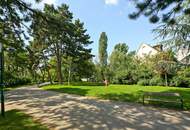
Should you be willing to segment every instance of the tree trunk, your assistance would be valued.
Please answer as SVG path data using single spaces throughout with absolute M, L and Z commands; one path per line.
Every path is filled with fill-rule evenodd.
M 165 85 L 168 86 L 168 84 L 167 73 L 165 73 Z
M 42 76 L 42 82 L 45 82 L 45 74 L 42 69 L 40 69 Z
M 101 77 L 103 81 L 105 80 L 104 71 L 102 67 L 101 69 Z
M 57 62 L 57 77 L 59 84 L 62 84 L 63 83 L 62 76 L 62 68 L 61 70 L 62 66 L 61 67 L 62 63 L 61 57 L 59 51 L 57 51 L 57 56 L 56 54 Z
M 68 79 L 68 85 L 70 85 L 70 83 L 71 71 L 69 67 Z
M 49 80 L 51 84 L 53 84 L 50 72 L 49 73 L 49 69 L 47 69 L 48 77 Z
M 68 85 L 70 85 L 70 80 L 71 82 L 70 78 L 71 80 L 71 71 L 72 65 L 72 61 L 70 61 L 69 65 L 68 78 Z

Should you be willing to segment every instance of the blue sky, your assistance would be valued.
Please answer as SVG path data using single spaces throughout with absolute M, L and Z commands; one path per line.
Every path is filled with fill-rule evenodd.
M 69 5 L 71 13 L 72 11 L 75 19 L 79 18 L 85 24 L 85 28 L 89 31 L 86 32 L 91 36 L 91 40 L 95 42 L 90 46 L 92 49 L 92 53 L 97 56 L 98 52 L 98 43 L 99 37 L 101 32 L 106 32 L 108 36 L 108 53 L 110 54 L 117 43 L 127 43 L 131 51 L 133 50 L 137 50 L 139 46 L 141 43 L 156 44 L 157 42 L 154 38 L 155 35 L 150 32 L 158 25 L 156 25 L 149 23 L 148 19 L 142 16 L 139 19 L 135 20 L 131 20 L 128 18 L 128 14 L 134 11 L 134 5 L 127 0 L 44 0 L 40 5 L 36 5 L 42 9 L 43 3 L 53 4 L 57 6 L 61 4 L 61 3 L 65 3 Z

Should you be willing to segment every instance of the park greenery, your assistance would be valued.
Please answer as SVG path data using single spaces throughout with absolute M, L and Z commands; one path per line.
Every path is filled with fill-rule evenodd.
M 190 56 L 187 57 L 186 64 L 179 62 L 176 57 L 178 50 L 185 48 L 190 52 L 190 4 L 189 0 L 134 0 L 137 9 L 129 15 L 129 18 L 136 19 L 143 15 L 149 18 L 150 23 L 156 23 L 159 25 L 153 31 L 157 38 L 163 40 L 159 43 L 155 43 L 163 46 L 164 50 L 153 56 L 148 55 L 143 59 L 136 57 L 136 51 L 131 51 L 127 43 L 117 43 L 112 52 L 106 52 L 109 45 L 109 36 L 104 32 L 100 32 L 100 38 L 95 41 L 91 41 L 91 38 L 83 22 L 79 19 L 75 19 L 73 13 L 69 10 L 69 6 L 65 4 L 57 6 L 45 4 L 42 10 L 34 8 L 30 3 L 25 0 L 0 0 L 0 41 L 3 45 L 4 57 L 4 86 L 12 88 L 19 86 L 29 84 L 38 84 L 50 81 L 51 85 L 42 87 L 46 90 L 56 91 L 64 93 L 75 94 L 79 95 L 119 101 L 141 102 L 143 92 L 167 92 L 178 93 L 183 96 L 184 102 L 184 108 L 190 110 L 190 104 Z M 36 122 L 30 117 L 17 110 L 6 111 L 6 118 L 0 117 L 0 130 L 8 130 L 12 129 L 17 130 L 47 130 L 47 128 Z M 97 40 L 99 44 L 98 49 L 98 60 L 91 52 L 90 45 Z M 105 80 L 109 81 L 109 86 L 104 86 Z M 35 4 L 43 0 L 34 0 Z M 170 104 L 161 104 L 165 106 Z
M 109 35 L 108 37 L 105 31 L 100 34 L 99 45 L 98 60 L 94 60 L 94 55 L 92 55 L 89 46 L 92 42 L 89 35 L 84 27 L 84 23 L 78 19 L 74 19 L 72 12 L 69 9 L 68 5 L 64 4 L 57 6 L 45 4 L 43 10 L 33 9 L 31 5 L 21 0 L 10 1 L 2 0 L 0 8 L 0 36 L 1 34 L 0 41 L 4 45 L 5 67 L 5 85 L 10 86 L 23 85 L 29 83 L 35 83 L 46 82 L 63 84 L 67 84 L 69 85 L 74 82 L 78 82 L 84 79 L 87 81 L 97 83 L 101 83 L 105 80 L 108 80 L 110 84 L 125 84 L 129 85 L 136 84 L 145 86 L 149 85 L 164 86 L 190 87 L 190 68 L 187 64 L 183 64 L 176 60 L 176 55 L 177 51 L 182 48 L 186 48 L 190 49 L 190 43 L 189 38 L 190 32 L 189 28 L 190 21 L 189 19 L 187 2 L 183 1 L 176 3 L 176 9 L 179 5 L 179 10 L 183 10 L 187 13 L 182 13 L 178 16 L 174 18 L 176 22 L 172 24 L 164 21 L 155 29 L 153 31 L 157 36 L 157 38 L 162 38 L 164 42 L 158 43 L 163 45 L 167 49 L 153 56 L 148 56 L 143 59 L 139 59 L 136 55 L 135 51 L 129 51 L 129 46 L 125 43 L 120 43 L 116 44 L 110 56 L 108 56 L 107 47 L 109 44 Z M 166 8 L 174 2 L 166 1 L 154 6 L 150 15 L 160 8 Z M 144 3 L 137 3 L 140 12 L 146 12 L 154 2 L 147 3 L 147 1 Z M 187 7 L 183 9 L 181 7 L 181 6 Z

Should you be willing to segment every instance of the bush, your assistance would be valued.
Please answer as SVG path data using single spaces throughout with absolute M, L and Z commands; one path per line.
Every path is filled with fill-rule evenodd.
M 123 84 L 131 85 L 136 83 L 132 80 L 122 80 Z
M 150 80 L 149 84 L 152 86 L 164 86 L 164 82 L 163 79 L 162 79 L 159 77 L 154 77 Z
M 13 87 L 21 85 L 25 85 L 31 83 L 31 80 L 29 78 L 23 77 L 16 77 L 9 73 L 6 73 L 5 71 L 4 79 L 4 83 L 6 87 Z
M 5 86 L 12 87 L 21 85 L 25 85 L 31 83 L 31 80 L 27 78 L 13 78 L 11 79 L 5 79 Z
M 180 77 L 176 76 L 174 77 L 173 78 L 170 83 L 170 86 L 181 87 L 190 87 L 190 78 L 179 76 Z
M 183 87 L 190 87 L 190 67 L 186 68 L 180 68 L 182 69 L 178 71 L 176 76 L 174 76 L 170 82 L 170 86 Z
M 147 79 L 142 79 L 138 81 L 137 84 L 143 86 L 148 86 L 149 84 L 149 80 Z
M 74 86 L 104 86 L 104 85 L 103 81 L 102 83 L 98 82 L 72 82 L 71 85 Z
M 131 79 L 114 79 L 110 82 L 113 84 L 123 84 L 130 85 L 138 83 L 135 81 L 136 80 Z

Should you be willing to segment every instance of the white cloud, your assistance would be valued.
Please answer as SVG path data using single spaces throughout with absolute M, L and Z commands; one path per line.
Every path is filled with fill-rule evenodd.
M 117 5 L 119 1 L 120 0 L 105 0 L 105 4 L 110 5 Z

